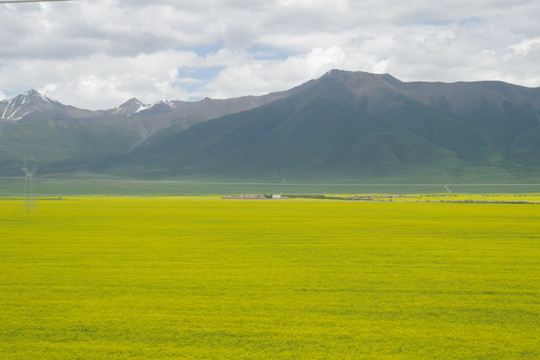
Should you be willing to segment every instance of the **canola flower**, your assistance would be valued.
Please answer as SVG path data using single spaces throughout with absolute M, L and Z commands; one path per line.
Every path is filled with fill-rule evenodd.
M 39 213 L 22 215 L 18 201 L 0 199 L 0 359 L 452 359 L 540 359 L 537 333 L 540 323 L 540 205 L 516 204 L 317 201 L 265 201 L 170 198 L 71 198 L 39 201 Z

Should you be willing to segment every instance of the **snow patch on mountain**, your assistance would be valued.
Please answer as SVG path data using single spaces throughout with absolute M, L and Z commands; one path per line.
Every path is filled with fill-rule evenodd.
M 0 102 L 0 109 L 2 113 L 0 120 L 11 121 L 17 121 L 37 110 L 45 106 L 61 106 L 61 104 L 45 95 L 33 89 L 7 100 Z
M 115 115 L 125 115 L 129 116 L 133 114 L 138 112 L 142 105 L 143 106 L 144 106 L 142 102 L 136 98 L 132 98 L 121 105 L 113 109 L 112 113 Z
M 163 100 L 158 101 L 151 104 L 141 104 L 137 110 L 136 109 L 135 113 L 151 113 L 156 114 L 161 113 L 165 113 L 175 109 L 176 107 L 175 101 L 167 100 L 163 99 Z

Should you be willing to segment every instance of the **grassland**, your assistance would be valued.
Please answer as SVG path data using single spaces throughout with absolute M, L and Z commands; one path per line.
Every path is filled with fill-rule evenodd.
M 0 199 L 0 358 L 8 360 L 37 359 L 469 359 L 539 359 L 538 330 L 540 323 L 540 205 L 500 204 L 315 201 L 246 201 L 205 199 L 66 198 L 62 200 L 38 200 L 39 213 L 21 214 L 21 201 Z
M 263 194 L 273 193 L 296 194 L 356 194 L 361 193 L 424 194 L 443 193 L 447 192 L 475 194 L 498 193 L 517 194 L 540 193 L 540 184 L 538 179 L 529 179 L 525 181 L 506 182 L 502 179 L 495 183 L 482 179 L 478 179 L 462 182 L 456 182 L 451 179 L 429 178 L 422 182 L 399 178 L 354 180 L 348 179 L 329 179 L 319 181 L 315 179 L 288 180 L 284 179 L 265 179 L 243 180 L 219 179 L 136 179 L 96 176 L 87 174 L 74 178 L 65 178 L 61 176 L 53 178 L 41 177 L 33 179 L 36 193 L 44 195 L 61 196 L 100 195 L 113 196 L 166 195 L 183 196 L 227 194 L 244 194 L 248 193 Z M 0 177 L 0 196 L 12 196 L 23 193 L 25 177 Z

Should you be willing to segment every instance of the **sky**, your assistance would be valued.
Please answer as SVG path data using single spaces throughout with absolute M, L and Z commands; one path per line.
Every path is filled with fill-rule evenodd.
M 403 81 L 464 81 L 499 80 L 530 87 L 540 87 L 540 0 L 408 0 L 196 0 L 77 0 L 41 3 L 0 4 L 0 99 L 7 99 L 27 90 L 35 89 L 65 104 L 93 110 L 114 108 L 134 96 L 145 103 L 152 103 L 162 99 L 195 101 L 204 98 L 228 98 L 246 95 L 259 95 L 291 88 L 334 69 L 390 74 Z

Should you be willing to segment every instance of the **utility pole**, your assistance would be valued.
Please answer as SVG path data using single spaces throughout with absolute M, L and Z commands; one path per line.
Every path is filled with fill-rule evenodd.
M 22 213 L 30 213 L 37 212 L 37 206 L 35 201 L 34 186 L 34 178 L 36 173 L 37 167 L 36 161 L 34 157 L 29 158 L 28 153 L 29 153 L 28 148 L 28 133 L 29 132 L 25 131 L 25 157 L 21 169 L 25 176 Z
M 24 195 L 22 213 L 30 213 L 37 212 L 37 206 L 35 201 L 34 186 L 33 180 L 37 167 L 35 159 L 31 158 L 32 159 L 25 158 L 24 162 L 23 160 L 22 170 L 25 174 Z

